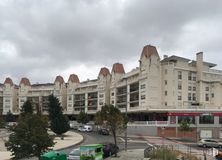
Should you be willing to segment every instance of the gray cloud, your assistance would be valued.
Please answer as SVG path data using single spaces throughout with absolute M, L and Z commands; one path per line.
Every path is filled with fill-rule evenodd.
M 69 77 L 67 71 L 74 73 L 79 73 L 82 80 L 89 78 L 96 78 L 99 71 L 99 66 L 107 66 L 111 69 L 113 63 L 118 62 L 129 63 L 125 66 L 137 65 L 137 62 L 130 62 L 135 57 L 139 58 L 143 45 L 150 44 L 156 45 L 159 50 L 161 55 L 166 54 L 176 54 L 190 58 L 195 58 L 195 52 L 200 51 L 205 51 L 205 57 L 215 63 L 219 63 L 222 59 L 218 58 L 221 48 L 220 43 L 222 39 L 220 32 L 222 25 L 220 21 L 222 17 L 222 12 L 220 8 L 222 2 L 214 2 L 207 0 L 187 1 L 168 0 L 164 1 L 130 0 L 78 0 L 74 1 L 70 0 L 65 1 L 57 0 L 0 0 L 0 54 L 2 58 L 0 60 L 0 82 L 4 80 L 7 74 L 18 80 L 23 76 L 27 76 L 35 82 L 51 82 L 54 77 L 59 74 L 65 74 L 64 77 Z M 89 68 L 83 73 L 81 70 L 83 65 Z M 5 43 L 9 44 L 5 48 Z M 131 70 L 130 67 L 125 70 Z

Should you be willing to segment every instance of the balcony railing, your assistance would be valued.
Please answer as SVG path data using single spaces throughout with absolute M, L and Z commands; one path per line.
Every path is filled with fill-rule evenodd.
M 135 121 L 133 122 L 129 122 L 128 125 L 131 126 L 141 125 L 146 126 L 168 126 L 169 125 L 169 121 Z

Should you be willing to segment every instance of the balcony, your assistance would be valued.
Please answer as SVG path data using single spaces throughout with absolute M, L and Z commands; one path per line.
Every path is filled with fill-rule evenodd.
M 98 93 L 96 92 L 92 92 L 94 93 L 88 93 L 88 99 L 90 100 L 99 98 L 98 97 Z
M 117 88 L 117 96 L 124 95 L 128 94 L 127 93 L 127 86 L 125 86 L 123 87 Z
M 130 122 L 129 121 L 128 126 L 155 126 L 160 127 L 169 126 L 169 121 L 136 121 L 132 122 Z
M 130 93 L 134 92 L 138 92 L 139 90 L 139 83 L 137 82 L 138 83 L 134 83 L 130 85 Z
M 119 103 L 121 104 L 117 104 L 117 107 L 121 109 L 122 108 L 126 108 L 126 103 Z

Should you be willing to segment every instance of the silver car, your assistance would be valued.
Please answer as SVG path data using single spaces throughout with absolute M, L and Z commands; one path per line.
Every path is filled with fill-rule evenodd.
M 69 160 L 80 160 L 80 150 L 78 147 L 77 149 L 73 149 L 69 154 L 67 158 Z
M 206 148 L 204 147 L 209 147 L 222 148 L 222 143 L 216 140 L 210 139 L 202 139 L 198 142 L 198 146 L 202 147 Z

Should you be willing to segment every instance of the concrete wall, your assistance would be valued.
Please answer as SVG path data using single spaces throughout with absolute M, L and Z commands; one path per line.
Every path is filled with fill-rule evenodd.
M 157 127 L 153 126 L 128 126 L 127 129 L 128 135 L 134 135 L 149 136 L 157 136 Z

